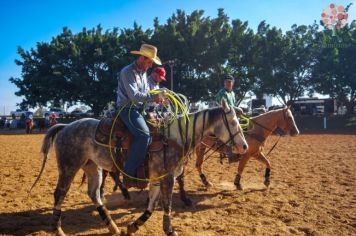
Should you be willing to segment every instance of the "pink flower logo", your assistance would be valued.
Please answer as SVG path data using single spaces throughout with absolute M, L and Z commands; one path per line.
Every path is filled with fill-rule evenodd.
M 325 28 L 331 30 L 335 31 L 335 29 L 339 30 L 344 27 L 347 23 L 348 16 L 347 11 L 344 6 L 340 5 L 337 5 L 332 3 L 324 9 L 321 15 L 321 20 Z

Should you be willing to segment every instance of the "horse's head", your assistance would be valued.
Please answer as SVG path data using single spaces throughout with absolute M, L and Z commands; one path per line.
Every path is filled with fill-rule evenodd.
M 215 126 L 214 131 L 215 136 L 225 143 L 231 146 L 234 153 L 244 154 L 248 150 L 248 145 L 243 134 L 243 132 L 239 122 L 237 118 L 236 113 L 234 109 L 229 107 L 225 100 L 222 100 L 222 106 L 223 110 L 222 119 L 219 119 L 220 123 Z
M 292 113 L 289 106 L 282 109 L 281 110 L 282 115 L 278 121 L 277 124 L 277 130 L 278 128 L 283 131 L 284 134 L 288 134 L 292 136 L 295 136 L 299 134 L 299 130 L 296 124 Z

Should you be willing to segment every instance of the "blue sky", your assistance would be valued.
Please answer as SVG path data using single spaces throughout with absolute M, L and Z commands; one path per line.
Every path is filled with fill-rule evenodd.
M 190 13 L 198 9 L 205 10 L 205 15 L 215 17 L 219 8 L 224 8 L 227 15 L 232 19 L 240 19 L 244 21 L 248 21 L 251 28 L 255 29 L 262 20 L 266 20 L 271 25 L 280 28 L 284 31 L 288 30 L 292 24 L 312 24 L 315 20 L 319 21 L 323 9 L 330 3 L 341 4 L 345 6 L 351 2 L 355 3 L 349 10 L 349 20 L 356 19 L 356 7 L 355 0 L 333 0 L 329 1 L 323 0 L 247 0 L 155 0 L 131 0 L 127 1 L 119 0 L 27 0 L 16 0 L 0 2 L 0 95 L 0 114 L 14 108 L 22 99 L 13 94 L 18 88 L 9 82 L 9 77 L 21 77 L 21 68 L 15 65 L 14 60 L 19 58 L 16 47 L 20 46 L 26 50 L 36 47 L 36 42 L 49 42 L 53 36 L 59 34 L 64 26 L 68 27 L 75 33 L 80 31 L 84 27 L 91 28 L 101 24 L 104 29 L 132 27 L 134 21 L 146 28 L 153 27 L 153 18 L 157 16 L 161 23 L 165 22 L 178 8 Z

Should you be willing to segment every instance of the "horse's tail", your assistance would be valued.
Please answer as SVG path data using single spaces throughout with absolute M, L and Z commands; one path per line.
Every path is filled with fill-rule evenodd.
M 31 187 L 29 191 L 29 195 L 35 186 L 39 180 L 42 174 L 45 167 L 46 162 L 48 158 L 48 153 L 53 142 L 55 138 L 59 131 L 61 131 L 65 126 L 66 128 L 67 124 L 57 124 L 53 126 L 47 131 L 42 144 L 41 151 L 43 155 L 43 159 L 42 166 L 40 172 L 35 181 Z

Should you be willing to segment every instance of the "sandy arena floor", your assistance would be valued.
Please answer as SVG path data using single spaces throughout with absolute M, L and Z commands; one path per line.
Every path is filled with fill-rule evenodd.
M 215 185 L 209 190 L 204 189 L 195 170 L 186 177 L 186 188 L 194 203 L 190 208 L 183 206 L 176 189 L 174 194 L 173 215 L 173 226 L 180 235 L 309 235 L 356 235 L 356 135 L 301 135 L 294 138 L 287 137 L 282 139 L 270 156 L 272 164 L 272 176 L 270 188 L 266 189 L 263 184 L 264 167 L 254 160 L 249 162 L 242 179 L 243 191 L 236 191 L 232 183 L 237 167 L 237 163 L 220 165 L 218 158 L 211 158 L 204 164 L 207 176 Z M 58 174 L 54 155 L 52 151 L 43 175 L 33 191 L 31 197 L 27 198 L 29 189 L 38 174 L 42 161 L 40 150 L 43 134 L 19 135 L 0 135 L 0 235 L 49 235 L 53 201 L 53 194 Z M 109 235 L 108 231 L 101 221 L 86 192 L 86 187 L 79 188 L 82 170 L 77 175 L 63 206 L 62 222 L 63 230 L 70 235 Z M 106 188 L 108 204 L 112 217 L 121 230 L 125 230 L 128 223 L 139 216 L 144 210 L 146 193 L 134 192 L 132 202 L 124 202 L 119 192 L 111 195 L 112 181 L 108 179 Z M 164 235 L 162 228 L 162 212 L 159 207 L 136 235 Z M 273 145 L 277 137 L 272 137 L 267 141 L 266 151 Z M 190 161 L 187 172 L 193 170 L 194 162 Z

